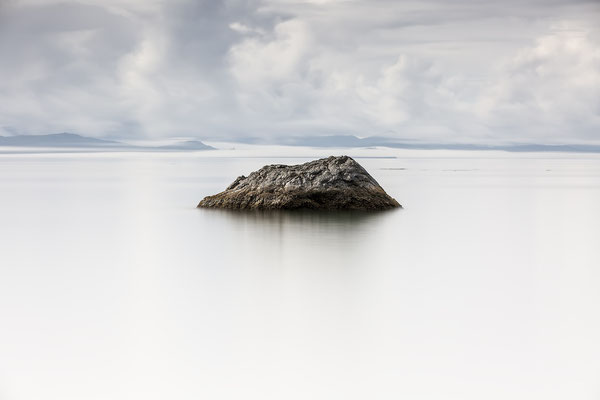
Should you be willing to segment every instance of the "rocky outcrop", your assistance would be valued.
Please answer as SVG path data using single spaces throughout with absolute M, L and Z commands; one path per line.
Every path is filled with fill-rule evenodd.
M 397 201 L 388 195 L 369 173 L 353 159 L 347 156 L 333 157 L 326 158 L 298 165 L 269 165 L 251 173 L 248 177 L 240 176 L 223 192 L 204 198 L 197 207 L 236 209 L 312 209 L 335 210 L 347 209 L 352 210 L 382 210 L 401 207 Z

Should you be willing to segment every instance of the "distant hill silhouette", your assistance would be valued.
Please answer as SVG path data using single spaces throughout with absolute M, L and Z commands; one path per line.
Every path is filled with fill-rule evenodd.
M 207 150 L 216 149 L 213 147 L 205 144 L 200 141 L 187 141 L 179 143 L 172 145 L 161 146 L 157 148 L 168 150 Z
M 403 142 L 393 138 L 374 136 L 361 138 L 351 135 L 328 135 L 324 136 L 285 136 L 273 139 L 253 137 L 241 138 L 237 141 L 241 143 L 264 144 L 273 144 L 291 146 L 302 146 L 322 148 L 353 148 L 382 147 L 406 149 L 445 150 L 492 150 L 514 152 L 565 152 L 600 153 L 600 145 L 561 144 L 557 145 L 531 144 L 487 145 L 473 144 L 433 143 Z M 0 147 L 49 148 L 88 149 L 95 149 L 103 151 L 186 151 L 211 150 L 215 148 L 196 140 L 161 146 L 138 146 L 116 141 L 87 137 L 71 133 L 56 133 L 58 134 L 34 135 L 0 136 Z
M 86 137 L 70 133 L 56 133 L 58 134 L 38 135 L 0 136 L 0 146 L 38 147 L 86 147 L 107 146 L 111 147 L 118 146 L 123 147 L 128 145 L 114 141 Z
M 350 135 L 329 135 L 327 136 L 313 136 L 307 137 L 295 136 L 282 138 L 275 140 L 277 144 L 293 146 L 326 147 L 383 147 L 407 149 L 444 150 L 496 150 L 514 152 L 573 152 L 600 153 L 600 145 L 571 145 L 567 144 L 561 145 L 525 144 L 490 145 L 468 144 L 404 142 L 392 138 L 373 136 L 364 138 L 360 138 Z M 251 138 L 248 142 L 252 142 Z
M 209 150 L 214 148 L 199 141 L 188 141 L 172 145 L 151 147 L 152 146 L 136 146 L 116 141 L 87 137 L 71 133 L 56 133 L 58 134 L 36 135 L 0 136 L 0 147 L 29 147 L 52 148 L 89 149 L 119 150 L 136 151 L 144 151 Z

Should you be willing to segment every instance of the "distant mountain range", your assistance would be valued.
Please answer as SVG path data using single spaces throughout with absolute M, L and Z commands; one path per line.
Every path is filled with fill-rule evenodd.
M 199 141 L 188 141 L 172 145 L 160 146 L 136 146 L 116 141 L 92 138 L 70 133 L 57 133 L 59 134 L 4 136 L 0 136 L 0 146 L 23 147 L 41 147 L 64 148 L 93 149 L 116 150 L 129 150 L 133 151 L 138 150 L 148 151 L 175 150 L 210 150 L 214 148 Z
M 403 142 L 392 138 L 373 136 L 372 137 L 360 138 L 350 135 L 331 135 L 329 136 L 311 136 L 307 137 L 295 136 L 279 138 L 274 141 L 274 144 L 293 146 L 326 147 L 346 147 L 350 148 L 365 147 L 382 147 L 406 149 L 444 150 L 494 150 L 514 152 L 573 152 L 600 153 L 600 145 L 588 145 L 566 144 L 557 145 L 527 144 L 489 145 L 468 144 L 434 143 Z M 250 138 L 245 140 L 246 143 L 269 143 L 259 138 Z
M 527 144 L 491 145 L 404 142 L 391 138 L 374 136 L 362 138 L 350 135 L 330 135 L 328 136 L 290 136 L 269 140 L 262 138 L 245 138 L 237 141 L 250 144 L 272 144 L 290 146 L 300 146 L 324 148 L 350 148 L 383 147 L 405 149 L 446 150 L 496 150 L 514 152 L 567 152 L 600 153 L 600 145 L 588 145 L 566 144 L 557 145 Z M 59 134 L 36 135 L 0 136 L 0 147 L 53 148 L 84 149 L 95 149 L 109 151 L 187 151 L 208 150 L 215 149 L 199 141 L 187 141 L 170 145 L 158 146 L 137 146 L 115 141 L 92 138 L 70 133 L 57 133 Z
M 206 150 L 215 149 L 215 148 L 207 145 L 200 141 L 186 141 L 177 144 L 171 145 L 162 146 L 158 147 L 159 149 L 170 150 Z
M 59 134 L 37 135 L 0 136 L 0 146 L 38 147 L 95 147 L 99 146 L 114 147 L 123 147 L 128 145 L 118 142 L 87 137 L 69 133 L 57 133 Z

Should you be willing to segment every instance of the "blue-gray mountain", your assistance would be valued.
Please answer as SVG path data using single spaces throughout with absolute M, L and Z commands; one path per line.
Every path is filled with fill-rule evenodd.
M 0 136 L 0 146 L 25 147 L 41 147 L 64 148 L 93 149 L 116 150 L 138 151 L 181 150 L 210 150 L 214 148 L 205 144 L 200 141 L 187 141 L 172 145 L 160 146 L 153 147 L 149 146 L 136 146 L 121 142 L 87 137 L 71 133 L 57 133 L 59 134 L 33 135 Z
M 300 136 L 280 137 L 271 141 L 261 138 L 246 138 L 242 141 L 246 143 L 265 144 L 277 144 L 291 146 L 325 147 L 346 148 L 383 147 L 406 149 L 439 150 L 490 150 L 516 152 L 573 152 L 600 153 L 600 145 L 564 144 L 548 145 L 532 143 L 517 143 L 501 145 L 470 144 L 448 143 L 431 143 L 407 142 L 395 138 L 379 136 L 373 136 L 362 138 L 351 135 L 325 135 L 323 136 Z
M 549 145 L 528 143 L 497 145 L 443 143 L 430 143 L 404 142 L 394 138 L 379 136 L 361 138 L 351 135 L 326 135 L 324 136 L 298 136 L 282 137 L 272 140 L 248 137 L 237 141 L 239 142 L 257 144 L 275 144 L 289 146 L 327 147 L 346 148 L 384 147 L 390 148 L 436 150 L 440 149 L 453 150 L 490 150 L 514 152 L 567 152 L 600 153 L 600 145 L 568 144 Z M 117 141 L 93 138 L 70 133 L 56 133 L 58 134 L 34 135 L 0 136 L 0 147 L 35 147 L 81 149 L 99 149 L 116 151 L 120 150 L 135 151 L 185 151 L 210 150 L 215 148 L 196 140 L 186 141 L 166 146 L 136 146 Z
M 68 133 L 57 133 L 59 134 L 36 135 L 0 136 L 0 146 L 36 147 L 96 147 L 100 146 L 105 147 L 111 147 L 126 146 L 125 144 L 113 141 L 99 139 L 81 136 L 76 134 Z

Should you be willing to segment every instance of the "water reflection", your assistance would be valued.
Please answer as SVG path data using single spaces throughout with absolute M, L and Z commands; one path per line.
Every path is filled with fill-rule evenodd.
M 343 211 L 285 210 L 231 210 L 209 209 L 198 209 L 201 216 L 212 224 L 222 223 L 237 231 L 242 230 L 249 232 L 272 233 L 288 231 L 303 235 L 310 234 L 325 235 L 332 238 L 336 237 L 346 240 L 350 237 L 359 236 L 379 226 L 382 221 L 393 216 L 397 216 L 401 210 L 390 210 L 381 212 L 348 210 Z
M 385 236 L 390 221 L 400 216 L 401 210 L 393 210 L 381 212 L 339 211 L 328 212 L 305 210 L 283 211 L 254 211 L 199 209 L 197 214 L 201 220 L 200 225 L 211 228 L 210 242 L 225 247 L 234 246 L 237 259 L 254 260 L 262 265 L 269 264 L 276 266 L 292 266 L 306 270 L 307 265 L 318 264 L 337 265 L 346 269 L 353 265 L 358 267 L 366 249 L 376 250 L 379 244 L 374 242 Z
M 326 211 L 304 210 L 238 210 L 216 209 L 207 209 L 199 208 L 198 210 L 208 217 L 218 216 L 218 218 L 223 218 L 232 223 L 249 223 L 273 225 L 287 224 L 304 225 L 312 225 L 327 226 L 332 228 L 354 226 L 375 221 L 400 210 L 374 211 L 340 210 Z

